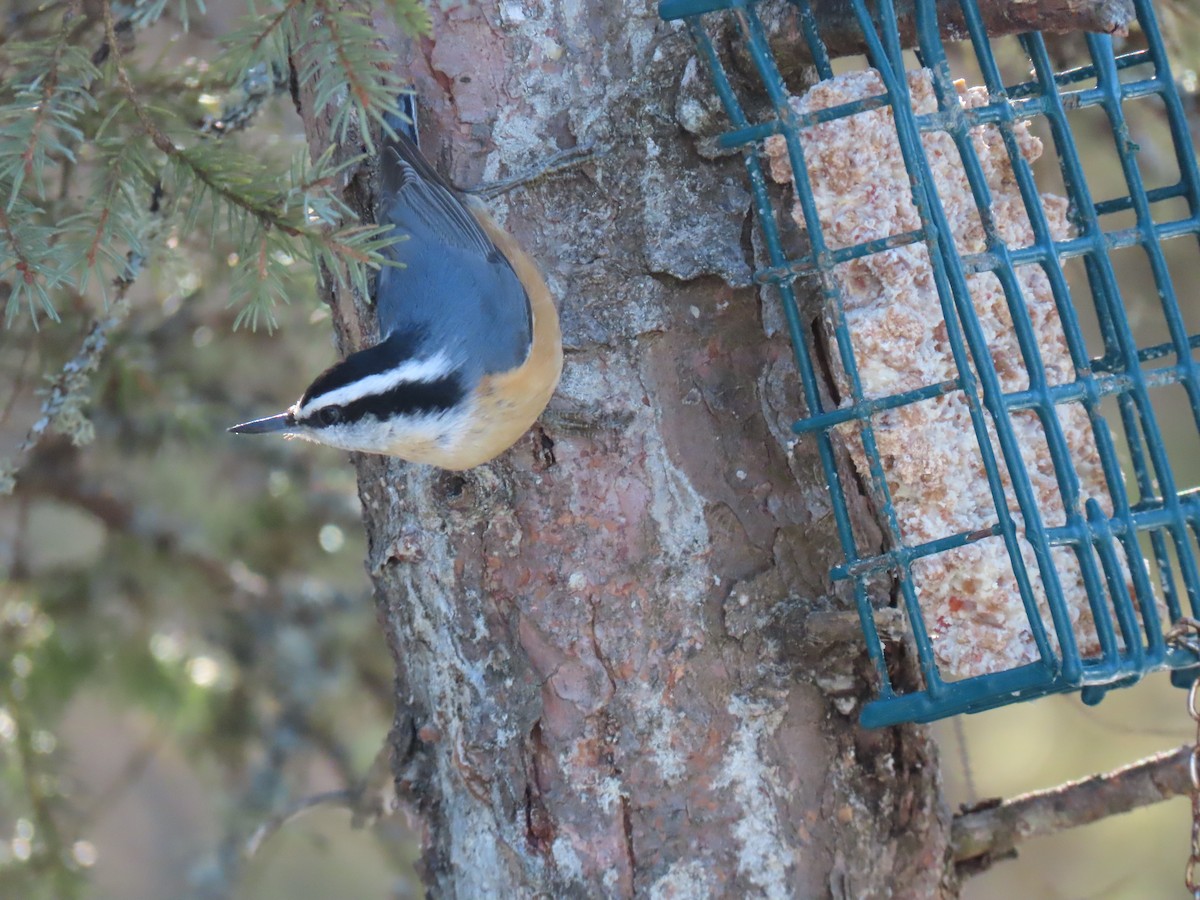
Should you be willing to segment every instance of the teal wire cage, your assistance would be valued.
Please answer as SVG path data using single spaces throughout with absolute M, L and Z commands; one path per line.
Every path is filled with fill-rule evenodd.
M 906 3 L 901 24 L 893 0 L 773 0 L 770 16 L 753 0 L 662 0 L 660 17 L 685 22 L 728 121 L 716 145 L 743 152 L 766 259 L 756 278 L 776 291 L 788 325 L 806 409 L 793 431 L 818 446 L 844 557 L 831 576 L 852 586 L 879 694 L 861 713 L 866 726 L 930 720 L 1077 689 L 1086 703 L 1163 667 L 1182 685 L 1194 678 L 1198 657 L 1168 638 L 1172 624 L 1200 614 L 1200 443 L 1200 180 L 1185 112 L 1150 2 L 1135 0 L 1129 40 L 1088 33 L 1072 59 L 1040 33 L 993 39 L 976 1 Z M 861 34 L 860 62 L 832 59 L 826 28 L 833 8 Z M 884 536 L 864 536 L 851 518 L 847 490 L 861 490 L 874 502 Z M 780 75 L 779 34 L 804 45 L 803 79 Z M 882 641 L 875 611 L 891 603 L 905 610 L 904 638 Z M 1154 161 L 1138 145 L 1143 105 L 1164 136 Z M 1100 186 L 1089 161 L 1102 139 L 1113 174 Z M 953 6 L 955 43 L 943 39 L 946 8 Z M 915 653 L 917 680 L 897 659 Z M 955 81 L 955 70 L 978 82 L 974 89 Z

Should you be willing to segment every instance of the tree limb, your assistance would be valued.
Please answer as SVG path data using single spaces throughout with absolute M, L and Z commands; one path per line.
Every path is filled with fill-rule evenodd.
M 1184 794 L 1190 789 L 1189 762 L 1192 746 L 1184 746 L 1176 750 L 1165 752 L 1111 772 L 1064 784 L 1051 789 L 1022 795 L 999 803 L 983 804 L 964 811 L 954 818 L 952 833 L 953 856 L 963 874 L 976 874 L 988 868 L 991 863 L 1012 853 L 1017 844 L 1029 838 L 1052 834 Z

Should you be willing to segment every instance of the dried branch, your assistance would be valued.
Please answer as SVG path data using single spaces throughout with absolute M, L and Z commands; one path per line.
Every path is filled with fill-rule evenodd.
M 1048 790 L 1031 793 L 990 805 L 985 804 L 966 810 L 954 818 L 952 838 L 954 858 L 963 874 L 976 874 L 987 869 L 994 861 L 1012 854 L 1017 844 L 1027 839 L 1051 834 L 1162 801 L 1186 793 L 1190 787 L 1189 764 L 1192 748 L 1185 746 L 1177 750 L 1163 753 L 1111 772 L 1064 784 Z
M 1131 0 L 1029 0 L 1019 3 L 1008 0 L 980 0 L 979 7 L 986 31 L 993 37 L 1036 31 L 1059 34 L 1085 32 L 1124 34 L 1136 18 Z M 777 0 L 759 7 L 777 63 L 786 78 L 802 75 L 802 71 L 812 60 L 794 5 L 786 0 Z M 821 37 L 833 57 L 866 53 L 866 45 L 862 29 L 850 0 L 814 0 L 813 6 Z M 951 41 L 967 39 L 968 35 L 959 0 L 937 0 L 939 30 L 943 39 Z M 902 46 L 910 48 L 917 44 L 913 0 L 896 0 L 895 9 Z
M 1052 33 L 1094 32 L 1124 34 L 1136 18 L 1131 0 L 1030 0 L 1026 3 L 1007 0 L 980 0 L 978 7 L 987 31 L 992 37 L 1022 33 L 1033 30 Z M 850 0 L 819 0 L 813 5 L 821 25 L 821 33 L 831 53 L 840 54 L 865 52 L 862 30 Z M 938 21 L 943 37 L 953 41 L 968 38 L 960 0 L 937 0 Z M 901 39 L 906 46 L 916 46 L 914 1 L 910 0 L 899 0 L 895 4 Z
M 295 801 L 282 811 L 273 815 L 259 825 L 246 841 L 243 850 L 246 859 L 252 858 L 267 839 L 289 822 L 317 807 L 340 807 L 353 808 L 357 792 L 349 789 L 339 789 L 311 795 Z
M 398 807 L 392 765 L 393 749 L 390 740 L 384 742 L 365 776 L 351 788 L 327 791 L 299 799 L 261 823 L 246 841 L 243 851 L 246 858 L 252 858 L 268 838 L 285 825 L 314 808 L 327 806 L 348 808 L 352 815 L 352 828 L 366 827 L 391 814 Z

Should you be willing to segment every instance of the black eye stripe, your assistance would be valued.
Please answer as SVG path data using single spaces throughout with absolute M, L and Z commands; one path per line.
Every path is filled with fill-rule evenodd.
M 412 358 L 415 352 L 420 334 L 415 332 L 393 334 L 376 346 L 357 352 L 331 367 L 317 377 L 305 392 L 300 402 L 302 406 L 315 398 L 351 384 L 364 378 L 387 370 L 399 362 Z
M 338 424 L 354 424 L 369 416 L 381 421 L 397 416 L 442 413 L 454 408 L 464 398 L 465 392 L 457 376 L 452 375 L 430 382 L 405 382 L 379 394 L 369 395 L 339 406 L 327 406 L 315 411 L 304 419 L 302 423 L 317 428 Z M 328 421 L 326 415 L 332 415 L 335 421 Z

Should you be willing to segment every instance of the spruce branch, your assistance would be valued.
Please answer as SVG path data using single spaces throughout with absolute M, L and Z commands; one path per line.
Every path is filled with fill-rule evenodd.
M 206 224 L 225 230 L 238 247 L 234 296 L 248 304 L 238 323 L 273 322 L 271 307 L 288 297 L 295 259 L 310 261 L 316 274 L 366 292 L 369 271 L 389 263 L 381 251 L 395 238 L 388 229 L 362 225 L 337 196 L 342 183 L 367 154 L 338 166 L 329 157 L 295 166 L 287 178 L 225 144 L 205 140 L 244 127 L 267 98 L 279 91 L 282 67 L 292 60 L 304 79 L 313 78 L 320 104 L 328 107 L 343 141 L 364 141 L 370 153 L 372 122 L 381 122 L 404 87 L 366 9 L 352 3 L 342 6 L 326 0 L 276 0 L 270 16 L 248 24 L 228 42 L 217 70 L 237 59 L 247 102 L 215 121 L 204 120 L 190 141 L 179 139 L 171 122 L 154 104 L 161 94 L 132 67 L 132 33 L 166 8 L 166 0 L 154 0 L 133 16 L 104 0 L 93 10 L 82 0 L 67 0 L 55 35 L 4 47 L 5 86 L 0 87 L 0 203 L 6 203 L 0 223 L 0 277 L 9 273 L 13 286 L 6 299 L 7 321 L 23 309 L 57 319 L 55 291 L 68 283 L 83 292 L 96 272 L 110 273 L 96 281 L 107 292 L 127 258 L 150 256 L 145 212 L 129 195 L 129 184 L 167 184 L 168 196 L 181 205 L 173 215 L 184 233 Z M 389 9 L 408 31 L 426 31 L 428 15 L 419 0 L 390 0 Z M 73 208 L 65 186 L 77 162 L 100 175 L 96 188 Z M 80 33 L 93 27 L 104 44 L 94 55 L 79 44 Z M 57 173 L 57 198 L 47 204 L 45 179 Z M 110 82 L 103 81 L 97 60 L 109 63 Z M 80 147 L 92 152 L 77 161 Z M 179 0 L 185 17 L 189 0 Z M 87 116 L 102 107 L 103 116 Z
M 343 72 L 352 93 L 362 107 L 368 109 L 371 105 L 371 97 L 351 62 L 345 38 L 339 25 L 340 17 L 332 13 L 326 0 L 315 0 L 315 4 L 322 13 L 331 39 L 337 61 Z
M 96 265 L 99 251 L 106 236 L 106 228 L 111 212 L 111 206 L 105 205 L 97 218 L 92 240 L 89 245 L 86 255 L 86 260 L 89 270 Z
M 291 36 L 292 56 L 300 83 L 313 83 L 314 108 L 319 113 L 328 112 L 332 117 L 331 130 L 339 142 L 345 144 L 352 140 L 362 142 L 370 153 L 375 152 L 371 123 L 383 124 L 387 112 L 396 112 L 396 97 L 408 87 L 395 70 L 391 52 L 379 39 L 369 10 L 349 5 L 339 6 L 324 0 L 308 0 L 302 13 L 292 17 L 294 32 Z
M 38 105 L 25 149 L 21 156 L 23 163 L 23 175 L 27 178 L 34 174 L 34 161 L 35 151 L 41 131 L 45 124 L 52 99 L 58 84 L 58 66 L 65 47 L 64 35 L 60 39 L 55 48 L 48 71 L 43 81 L 42 99 Z M 65 32 L 70 17 L 69 13 L 64 16 L 63 28 Z M 14 192 L 20 189 L 20 181 L 16 180 L 13 187 Z
M 366 271 L 388 263 L 380 251 L 395 239 L 385 227 L 341 224 L 353 215 L 337 198 L 333 188 L 348 169 L 363 162 L 363 155 L 337 166 L 328 153 L 310 167 L 300 160 L 293 167 L 288 188 L 272 188 L 270 175 L 250 160 L 235 156 L 230 150 L 203 143 L 187 148 L 177 145 L 161 127 L 137 92 L 124 56 L 116 42 L 116 25 L 110 1 L 104 0 L 103 17 L 119 88 L 150 143 L 166 157 L 184 179 L 193 178 L 200 189 L 194 193 L 185 221 L 189 228 L 195 224 L 206 191 L 218 202 L 210 205 L 215 219 L 221 204 L 226 208 L 228 231 L 238 237 L 241 248 L 234 271 L 233 296 L 246 302 L 234 324 L 255 326 L 264 319 L 269 327 L 274 327 L 273 305 L 287 299 L 286 285 L 292 260 L 298 255 L 325 262 L 340 283 L 350 283 L 366 292 Z M 383 79 L 377 78 L 367 100 L 375 103 Z M 293 242 L 299 242 L 305 251 L 301 253 Z
M 231 188 L 209 168 L 198 163 L 187 150 L 180 147 L 160 128 L 139 96 L 126 67 L 124 57 L 117 43 L 116 27 L 110 0 L 104 0 L 102 7 L 104 26 L 119 84 L 145 133 L 156 148 L 170 159 L 186 168 L 205 186 L 227 202 L 249 213 L 265 225 L 278 228 L 291 236 L 300 236 L 305 232 L 286 221 L 269 205 L 257 203 Z
M 123 55 L 115 43 L 115 26 L 110 0 L 105 0 L 103 7 L 105 28 L 113 48 L 113 59 L 119 83 L 144 132 L 159 151 L 194 175 L 198 181 L 225 201 L 249 214 L 265 227 L 277 229 L 290 236 L 325 241 L 326 235 L 320 228 L 306 227 L 289 216 L 288 193 L 277 193 L 262 199 L 256 199 L 248 193 L 234 189 L 226 173 L 205 162 L 197 152 L 178 146 L 156 122 L 137 92 L 124 61 Z M 319 174 L 306 181 L 295 182 L 300 192 L 307 195 L 316 187 L 327 189 L 332 186 L 335 177 L 351 165 L 361 162 L 365 157 L 361 156 L 333 170 L 325 170 L 318 164 Z M 378 86 L 369 91 L 359 84 L 369 99 L 378 93 Z M 317 214 L 316 218 L 323 222 L 329 221 L 329 216 Z M 373 255 L 370 261 L 377 266 L 382 261 Z M 350 212 L 343 207 L 337 214 Z M 329 242 L 332 248 L 336 242 Z
M 432 17 L 427 6 L 419 0 L 388 0 L 388 4 L 399 27 L 406 33 L 415 37 L 428 37 L 432 35 L 433 26 Z
M 251 53 L 258 52 L 266 40 L 275 34 L 290 14 L 301 6 L 306 0 L 289 0 L 268 22 L 251 43 L 249 49 Z
M 10 182 L 7 203 L 11 212 L 13 198 L 29 178 L 35 182 L 39 199 L 46 196 L 42 177 L 48 162 L 74 161 L 76 147 L 84 138 L 77 123 L 81 116 L 96 105 L 90 89 L 99 74 L 88 53 L 72 41 L 89 24 L 75 4 L 64 13 L 60 30 L 55 38 L 15 43 L 9 55 L 10 69 L 0 83 L 0 179 Z
M 75 159 L 75 148 L 83 137 L 76 120 L 95 104 L 87 88 L 98 72 L 81 49 L 70 43 L 87 23 L 81 13 L 81 0 L 75 0 L 64 12 L 56 37 L 29 41 L 13 41 L 5 55 L 7 70 L 0 89 L 0 277 L 13 277 L 5 306 L 5 323 L 9 326 L 19 310 L 27 307 L 36 325 L 39 311 L 55 322 L 59 318 L 50 293 L 66 277 L 71 268 L 56 247 L 62 232 L 47 211 L 37 204 L 46 200 L 44 172 L 56 165 L 62 170 Z M 34 185 L 33 191 L 21 191 L 26 182 Z
M 48 69 L 42 81 L 41 99 L 37 106 L 34 119 L 25 149 L 21 155 L 23 163 L 23 177 L 28 178 L 36 175 L 35 164 L 42 132 L 51 118 L 51 112 L 59 84 L 60 66 L 67 50 L 72 32 L 77 29 L 83 0 L 71 0 L 63 15 L 59 36 L 54 48 Z M 21 179 L 14 179 L 13 192 L 20 189 Z M 39 179 L 39 193 L 44 197 L 44 188 Z
M 52 252 L 55 236 L 54 228 L 35 224 L 42 211 L 14 195 L 7 210 L 0 204 L 0 273 L 0 279 L 13 272 L 17 275 L 9 283 L 10 290 L 5 307 L 5 324 L 9 325 L 21 306 L 27 306 L 36 326 L 39 307 L 52 321 L 58 321 L 58 314 L 47 290 L 57 285 L 64 275 L 64 268 Z M 0 180 L 0 189 L 5 186 Z
M 61 250 L 75 290 L 84 295 L 95 276 L 106 306 L 109 301 L 108 289 L 130 276 L 132 260 L 143 260 L 150 252 L 149 244 L 169 230 L 169 221 L 161 206 L 161 193 L 156 188 L 148 205 L 140 192 L 141 186 L 154 183 L 156 175 L 140 156 L 136 143 L 123 140 L 93 139 L 104 163 L 94 171 L 94 188 L 85 197 L 82 209 L 62 219 L 59 224 Z
M 13 224 L 4 207 L 0 205 L 0 230 L 9 246 L 11 255 L 15 261 L 11 266 L 18 274 L 20 281 L 27 285 L 32 285 L 36 277 L 37 267 L 23 248 Z M 0 276 L 5 273 L 4 267 L 0 265 Z

